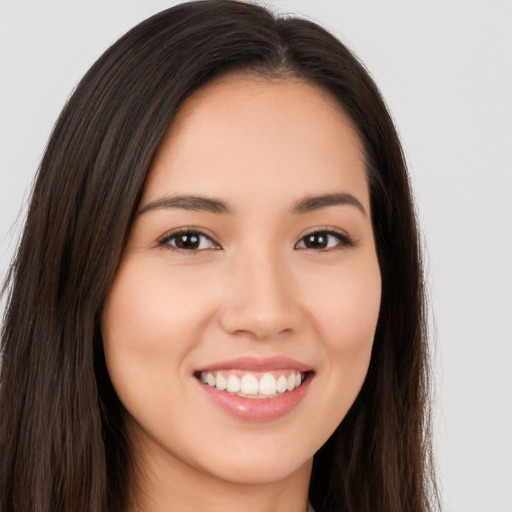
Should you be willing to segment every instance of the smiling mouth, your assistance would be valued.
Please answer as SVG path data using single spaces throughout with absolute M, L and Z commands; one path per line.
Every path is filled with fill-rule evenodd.
M 265 399 L 278 397 L 290 392 L 300 387 L 312 372 L 302 372 L 297 369 L 287 369 L 259 372 L 251 372 L 244 370 L 233 369 L 196 372 L 195 377 L 206 385 L 229 394 L 245 398 L 256 399 Z

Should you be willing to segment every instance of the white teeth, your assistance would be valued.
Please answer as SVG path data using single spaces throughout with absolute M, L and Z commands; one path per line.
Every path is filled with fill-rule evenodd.
M 283 375 L 282 375 L 277 379 L 276 386 L 276 391 L 280 393 L 284 393 L 287 389 L 287 380 L 285 376 Z
M 295 375 L 292 373 L 287 379 L 287 389 L 288 391 L 292 391 L 295 387 Z
M 217 373 L 217 375 L 215 379 L 215 387 L 220 390 L 225 390 L 227 387 L 227 380 L 219 373 Z
M 250 374 L 245 374 L 241 381 L 241 393 L 248 395 L 254 395 L 258 394 L 258 380 L 254 375 Z
M 201 372 L 200 377 L 201 382 L 222 391 L 226 391 L 241 396 L 251 398 L 270 398 L 288 391 L 292 391 L 301 385 L 303 377 L 300 371 L 292 371 L 288 377 L 281 375 L 277 378 L 271 373 L 265 373 L 259 379 L 254 375 L 250 373 L 245 373 L 241 379 L 236 374 L 230 374 L 227 378 L 219 371 L 215 372 Z
M 231 393 L 235 393 L 240 392 L 241 388 L 241 384 L 240 379 L 234 375 L 230 375 L 227 380 L 227 391 Z
M 258 387 L 259 394 L 266 395 L 275 395 L 277 386 L 276 380 L 274 376 L 269 374 L 264 374 L 262 378 L 260 379 L 259 384 L 259 389 Z

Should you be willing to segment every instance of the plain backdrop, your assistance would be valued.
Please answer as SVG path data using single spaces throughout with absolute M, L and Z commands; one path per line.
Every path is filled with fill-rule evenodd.
M 426 247 L 427 277 L 430 291 L 433 358 L 436 387 L 435 428 L 436 453 L 445 512 L 512 512 L 512 61 L 512 0 L 434 0 L 429 2 L 366 0 L 276 0 L 267 3 L 280 11 L 303 14 L 330 29 L 362 58 L 386 98 L 400 133 L 409 164 Z M 72 0 L 0 0 L 0 277 L 4 276 L 20 231 L 31 182 L 55 119 L 74 86 L 93 62 L 114 41 L 137 22 L 177 2 L 158 0 L 109 0 L 81 2 Z

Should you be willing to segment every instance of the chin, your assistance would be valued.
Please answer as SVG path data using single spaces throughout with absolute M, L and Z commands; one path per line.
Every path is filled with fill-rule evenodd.
M 240 485 L 268 485 L 291 478 L 303 472 L 309 474 L 312 464 L 312 458 L 305 461 L 285 460 L 285 454 L 280 454 L 280 462 L 276 461 L 277 457 L 270 457 L 266 460 L 248 461 L 249 460 L 226 461 L 222 464 L 210 469 L 209 473 L 214 475 L 219 479 L 231 482 Z
M 315 448 L 303 438 L 299 439 L 288 431 L 288 436 L 284 437 L 255 432 L 250 436 L 242 436 L 237 439 L 232 434 L 230 443 L 213 440 L 216 436 L 212 436 L 212 444 L 216 444 L 218 448 L 205 447 L 198 461 L 204 471 L 220 479 L 238 484 L 268 484 L 284 480 L 302 472 L 310 473 Z

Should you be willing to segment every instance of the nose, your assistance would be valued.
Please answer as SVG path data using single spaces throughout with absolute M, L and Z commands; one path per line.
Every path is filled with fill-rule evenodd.
M 259 340 L 266 340 L 293 333 L 298 330 L 301 317 L 293 276 L 284 261 L 280 261 L 276 256 L 261 253 L 253 254 L 248 258 L 241 257 L 237 263 L 231 268 L 226 302 L 220 314 L 220 323 L 223 329 L 230 334 L 250 337 Z

